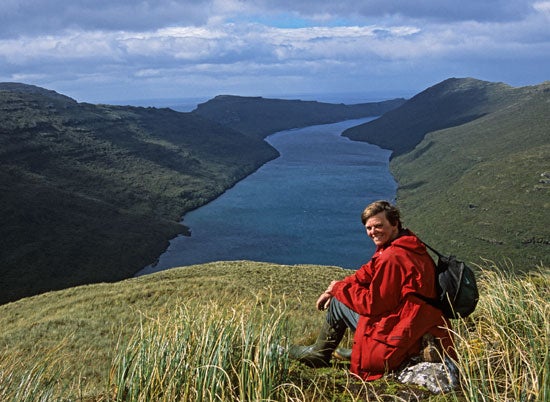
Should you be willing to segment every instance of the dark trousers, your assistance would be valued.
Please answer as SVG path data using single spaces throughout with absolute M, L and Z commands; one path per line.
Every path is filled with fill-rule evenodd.
M 344 325 L 350 329 L 353 333 L 355 331 L 357 326 L 359 315 L 348 307 L 339 301 L 335 298 L 332 298 L 327 311 L 326 318 L 327 322 L 332 328 L 336 328 Z

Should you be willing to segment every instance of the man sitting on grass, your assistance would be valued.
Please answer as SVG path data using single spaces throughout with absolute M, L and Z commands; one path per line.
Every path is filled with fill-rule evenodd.
M 377 201 L 366 207 L 362 214 L 362 221 L 376 248 L 371 260 L 351 275 L 340 281 L 332 281 L 324 293 L 317 299 L 316 308 L 328 311 L 315 344 L 308 346 L 291 346 L 289 356 L 313 367 L 329 366 L 332 355 L 343 337 L 346 327 L 355 332 L 351 356 L 350 371 L 365 380 L 374 380 L 401 367 L 411 359 L 420 355 L 423 347 L 423 339 L 435 340 L 439 351 L 455 359 L 450 324 L 441 311 L 424 301 L 418 294 L 430 299 L 436 297 L 435 274 L 435 265 L 422 242 L 410 231 L 402 227 L 399 210 L 386 201 Z

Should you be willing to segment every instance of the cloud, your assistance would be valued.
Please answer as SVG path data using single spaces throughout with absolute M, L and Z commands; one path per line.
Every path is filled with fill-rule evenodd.
M 148 0 L 58 0 L 54 2 L 46 0 L 3 0 L 0 18 L 0 37 L 8 38 L 22 35 L 34 35 L 53 34 L 67 30 L 135 31 L 152 30 L 165 26 L 178 25 L 202 25 L 206 23 L 212 10 L 213 1 L 205 0 L 198 1 Z
M 41 68 L 50 64 L 82 63 L 85 71 L 101 64 L 139 67 L 146 64 L 149 69 L 177 65 L 196 64 L 230 64 L 240 62 L 250 62 L 255 64 L 287 63 L 293 61 L 322 60 L 360 60 L 365 53 L 382 57 L 389 57 L 392 48 L 399 39 L 403 40 L 418 33 L 418 28 L 405 26 L 391 27 L 315 27 L 295 29 L 282 29 L 253 24 L 244 25 L 226 24 L 220 26 L 207 28 L 186 27 L 162 29 L 144 33 L 94 31 L 90 32 L 70 31 L 62 34 L 23 38 L 0 41 L 0 51 L 6 63 L 23 67 L 35 64 Z M 91 62 L 86 68 L 84 62 Z M 392 46 L 386 46 L 392 41 Z
M 427 0 L 390 2 L 379 0 L 352 1 L 298 0 L 293 1 L 239 0 L 180 1 L 170 0 L 80 0 L 49 2 L 42 0 L 4 0 L 0 23 L 0 80 L 11 81 L 17 80 L 56 89 L 84 99 L 97 98 L 108 99 L 117 96 L 179 96 L 177 93 L 214 94 L 229 90 L 237 94 L 256 94 L 294 91 L 379 89 L 399 86 L 419 89 L 451 76 L 471 76 L 491 80 L 510 79 L 512 84 L 546 80 L 550 62 L 550 1 L 533 2 L 512 0 L 467 1 Z
M 402 20 L 411 18 L 423 21 L 508 21 L 522 19 L 534 11 L 531 2 L 523 0 L 465 0 L 458 2 L 454 0 L 398 0 L 394 1 L 380 0 L 364 0 L 360 2 L 353 0 L 280 0 L 275 2 L 270 0 L 68 0 L 49 1 L 45 0 L 3 0 L 0 22 L 0 37 L 10 38 L 26 35 L 54 34 L 66 30 L 137 31 L 149 31 L 171 26 L 198 26 L 235 20 L 244 21 L 258 20 L 278 22 L 298 17 L 311 24 L 347 22 L 351 24 L 372 24 L 381 18 Z M 543 9 L 546 2 L 537 2 L 538 7 Z

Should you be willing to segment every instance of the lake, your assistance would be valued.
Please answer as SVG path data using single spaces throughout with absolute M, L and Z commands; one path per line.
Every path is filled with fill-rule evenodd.
M 367 143 L 352 141 L 340 135 L 345 129 L 374 119 L 366 118 L 278 132 L 265 139 L 280 152 L 280 157 L 266 164 L 207 205 L 186 214 L 182 221 L 191 231 L 191 236 L 179 236 L 171 240 L 169 247 L 159 258 L 158 263 L 141 270 L 140 275 L 175 267 L 224 260 L 248 260 L 289 264 L 307 264 L 332 265 L 348 268 L 357 268 L 370 259 L 374 249 L 372 241 L 367 237 L 360 219 L 361 213 L 366 205 L 379 198 L 394 201 L 397 185 L 389 170 L 389 158 L 392 152 Z

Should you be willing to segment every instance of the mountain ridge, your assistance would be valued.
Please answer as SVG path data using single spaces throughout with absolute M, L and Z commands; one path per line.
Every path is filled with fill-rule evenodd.
M 169 239 L 186 230 L 179 224 L 180 212 L 196 207 L 220 194 L 234 182 L 248 175 L 267 159 L 277 157 L 276 151 L 266 144 L 194 115 L 182 114 L 166 109 L 158 110 L 83 104 L 53 92 L 19 85 L 15 91 L 7 91 L 0 85 L 0 105 L 2 117 L 0 162 L 2 166 L 0 177 L 2 226 L 0 230 L 3 241 L 1 254 L 2 280 L 0 303 L 48 290 L 85 283 L 125 279 L 154 259 L 166 248 Z M 219 149 L 249 149 L 248 153 L 237 160 L 227 157 Z M 201 132 L 206 135 L 196 136 L 193 132 Z

